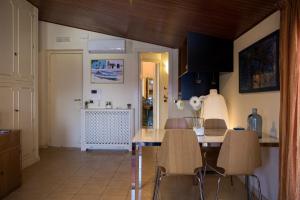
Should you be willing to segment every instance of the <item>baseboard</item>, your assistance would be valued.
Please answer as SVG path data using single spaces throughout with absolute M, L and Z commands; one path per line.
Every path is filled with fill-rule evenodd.
M 46 149 L 53 150 L 71 150 L 71 151 L 75 150 L 79 150 L 80 152 L 80 147 L 61 147 L 51 146 L 47 146 Z

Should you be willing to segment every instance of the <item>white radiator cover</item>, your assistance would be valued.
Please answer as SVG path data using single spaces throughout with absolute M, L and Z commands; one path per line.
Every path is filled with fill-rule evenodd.
M 134 113 L 133 109 L 98 109 L 83 109 L 82 112 L 81 149 L 82 151 L 86 151 L 88 149 L 126 149 L 131 150 L 131 141 L 134 133 Z

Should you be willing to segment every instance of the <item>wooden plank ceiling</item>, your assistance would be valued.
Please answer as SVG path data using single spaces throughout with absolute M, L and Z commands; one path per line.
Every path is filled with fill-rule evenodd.
M 191 31 L 229 39 L 235 39 L 243 33 L 251 28 L 259 22 L 278 9 L 278 5 L 277 0 L 28 0 L 39 8 L 39 19 L 45 21 L 102 33 L 146 42 L 175 48 L 179 47 L 185 37 L 187 32 Z

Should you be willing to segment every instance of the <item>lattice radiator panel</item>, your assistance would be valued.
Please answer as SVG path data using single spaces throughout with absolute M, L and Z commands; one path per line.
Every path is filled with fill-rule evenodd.
M 104 109 L 100 110 L 83 110 L 83 126 L 81 144 L 82 142 L 82 150 L 91 149 L 131 149 L 131 141 L 133 129 L 133 114 L 132 110 L 107 110 Z

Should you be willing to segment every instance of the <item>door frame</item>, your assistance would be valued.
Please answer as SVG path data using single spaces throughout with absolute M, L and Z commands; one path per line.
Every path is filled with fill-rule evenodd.
M 82 83 L 81 99 L 83 99 L 83 76 L 84 70 L 83 72 L 84 60 L 84 55 L 83 50 L 77 49 L 79 50 L 47 50 L 46 57 L 47 55 L 47 62 L 46 66 L 47 66 L 46 72 L 47 70 L 47 98 L 46 96 L 47 104 L 47 113 L 46 118 L 47 122 L 46 126 L 47 126 L 46 134 L 47 142 L 47 146 L 49 146 L 51 139 L 51 134 L 52 130 L 51 126 L 52 122 L 51 114 L 50 110 L 51 110 L 51 86 L 52 86 L 51 83 L 51 56 L 55 54 L 78 54 L 82 55 L 82 63 L 81 67 L 82 75 L 81 79 Z M 81 108 L 82 106 L 82 100 L 81 102 Z
M 161 64 L 160 60 L 150 59 L 144 59 L 140 61 L 140 72 L 142 72 L 142 63 L 145 62 L 149 62 L 154 64 L 155 66 L 154 72 L 155 70 L 153 89 L 153 111 L 152 109 L 153 115 L 153 124 L 152 129 L 157 129 L 159 126 L 159 101 L 160 93 L 159 89 L 160 77 L 160 68 Z M 143 91 L 142 84 L 143 84 L 142 81 L 143 81 L 142 74 L 139 74 L 140 78 L 140 82 L 141 86 L 140 91 L 141 95 L 140 97 L 142 102 L 142 89 Z M 142 125 L 143 121 L 143 118 L 142 113 L 141 114 L 140 112 L 141 116 L 140 122 Z M 143 104 L 141 102 L 141 112 L 142 112 L 143 108 Z
M 168 81 L 169 85 L 168 92 L 168 96 L 170 97 L 172 93 L 172 88 L 170 87 L 170 83 L 172 83 L 172 70 L 170 66 L 172 66 L 173 61 L 172 58 L 173 52 L 169 50 L 158 50 L 156 49 L 152 51 L 149 48 L 148 52 L 147 50 L 138 50 L 138 72 L 139 76 L 138 83 L 138 109 L 137 113 L 138 123 L 138 130 L 141 130 L 143 126 L 142 125 L 142 81 L 141 72 L 142 67 L 141 65 L 142 61 L 141 58 L 141 54 L 148 53 L 155 53 L 159 54 L 168 53 L 168 64 L 169 62 L 168 69 L 169 72 L 168 77 Z M 153 60 L 142 60 L 145 61 L 154 62 L 156 65 L 158 62 L 154 60 Z M 157 114 L 158 124 L 157 128 L 159 128 L 159 111 Z M 159 67 L 161 67 L 161 63 L 159 62 Z M 156 66 L 156 72 L 157 70 L 157 64 Z M 154 127 L 153 127 L 154 129 L 156 128 Z

